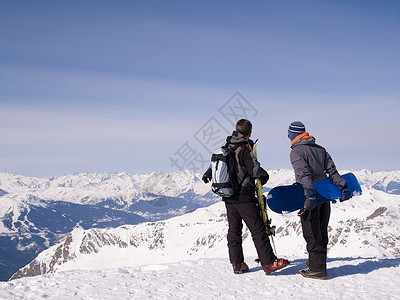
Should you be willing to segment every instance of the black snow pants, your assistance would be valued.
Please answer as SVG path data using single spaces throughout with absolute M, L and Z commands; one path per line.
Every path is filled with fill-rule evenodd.
M 265 227 L 258 208 L 255 201 L 250 202 L 240 203 L 226 203 L 227 215 L 229 227 L 227 236 L 230 262 L 233 263 L 242 263 L 244 259 L 242 244 L 242 233 L 243 225 L 242 220 L 245 222 L 250 232 L 260 260 L 262 265 L 267 265 L 273 262 L 276 258 L 267 235 Z
M 307 250 L 309 255 L 308 264 L 310 270 L 315 271 L 321 271 L 326 270 L 327 249 L 328 239 L 328 226 L 330 215 L 330 202 L 326 202 L 317 205 L 314 209 L 305 212 L 301 217 L 301 221 L 303 233 L 303 236 L 306 241 L 307 245 Z

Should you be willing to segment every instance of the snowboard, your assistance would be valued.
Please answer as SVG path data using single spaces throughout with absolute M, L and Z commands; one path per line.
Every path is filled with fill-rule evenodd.
M 303 208 L 305 200 L 304 191 L 301 184 L 296 184 L 292 185 L 275 187 L 269 191 L 267 198 L 267 202 L 270 209 L 276 213 L 291 212 Z M 312 182 L 317 192 L 317 204 L 339 199 L 342 197 L 342 191 L 329 179 Z M 353 196 L 361 195 L 362 191 L 357 179 L 353 173 L 347 173 L 342 176 L 347 182 L 349 190 Z

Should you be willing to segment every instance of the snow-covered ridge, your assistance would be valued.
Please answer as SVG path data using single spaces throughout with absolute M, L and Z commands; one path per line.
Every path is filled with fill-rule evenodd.
M 29 194 L 44 200 L 65 201 L 80 204 L 95 204 L 108 198 L 123 199 L 130 205 L 133 199 L 152 199 L 156 195 L 162 195 L 170 197 L 176 197 L 189 191 L 201 196 L 207 195 L 210 191 L 210 187 L 201 181 L 201 175 L 192 173 L 188 171 L 183 171 L 172 173 L 155 172 L 141 175 L 124 173 L 95 173 L 89 174 L 85 173 L 44 178 L 28 177 L 0 172 L 0 195 L 10 192 L 23 197 Z M 362 170 L 353 172 L 359 180 L 360 184 L 394 194 L 400 194 L 400 171 L 380 172 Z M 265 188 L 271 188 L 278 185 L 291 184 L 294 180 L 293 170 L 268 170 L 270 179 Z M 342 174 L 350 171 L 341 170 Z M 208 196 L 202 201 L 207 202 Z
M 138 225 L 126 225 L 115 228 L 98 229 L 94 228 L 87 230 L 76 228 L 66 237 L 64 241 L 45 250 L 30 264 L 16 273 L 12 278 L 17 278 L 55 272 L 59 270 L 76 269 L 76 263 L 86 269 L 97 269 L 100 256 L 102 265 L 117 265 L 121 267 L 127 265 L 139 265 L 157 263 L 168 261 L 179 261 L 185 258 L 190 259 L 201 257 L 208 253 L 223 255 L 226 251 L 225 246 L 221 248 L 221 241 L 225 240 L 226 232 L 224 205 L 220 202 L 208 208 L 199 209 L 192 213 L 177 217 L 164 221 L 142 223 Z M 220 246 L 214 248 L 214 243 Z
M 94 205 L 109 209 L 138 214 L 146 219 L 158 220 L 182 214 L 202 206 L 206 206 L 219 201 L 218 197 L 210 192 L 210 186 L 202 183 L 200 174 L 194 174 L 188 171 L 170 173 L 154 172 L 142 175 L 124 173 L 107 174 L 109 173 L 91 174 L 85 173 L 44 178 L 27 177 L 5 173 L 0 173 L 0 219 L 8 214 L 8 219 L 12 220 L 12 224 L 24 223 L 23 212 L 29 210 L 28 206 L 42 207 L 51 201 L 62 201 L 75 204 Z M 367 188 L 372 188 L 394 194 L 400 194 L 400 171 L 384 172 L 376 172 L 364 170 L 354 172 L 361 184 Z M 271 179 L 265 186 L 265 192 L 275 186 L 294 183 L 294 174 L 292 170 L 268 170 Z M 4 222 L 0 222 L 0 233 L 15 231 L 15 227 L 5 226 Z M 342 174 L 349 171 L 341 171 Z
M 382 171 L 376 171 L 362 170 L 353 172 L 356 176 L 362 185 L 364 185 L 367 187 L 371 187 L 375 189 L 384 191 L 390 194 L 395 194 L 400 195 L 400 171 L 392 171 L 388 172 Z
M 142 175 L 124 173 L 94 173 L 90 174 L 84 173 L 43 178 L 27 177 L 5 173 L 0 173 L 0 188 L 5 192 L 11 192 L 19 195 L 30 194 L 44 200 L 61 201 L 66 201 L 79 204 L 95 204 L 107 198 L 124 199 L 129 206 L 131 200 L 141 198 L 151 199 L 151 194 L 162 195 L 171 197 L 175 197 L 192 189 L 195 194 L 204 195 L 209 192 L 209 187 L 204 184 L 200 179 L 200 175 L 191 173 L 187 171 L 182 171 L 169 174 L 160 172 L 154 172 Z

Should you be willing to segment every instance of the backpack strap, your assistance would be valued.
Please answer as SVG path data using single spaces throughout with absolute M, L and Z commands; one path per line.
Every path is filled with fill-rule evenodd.
M 226 163 L 227 161 L 227 157 L 222 154 L 213 154 L 211 158 L 212 163 L 213 162 L 218 161 L 222 161 Z
M 212 183 L 212 186 L 217 188 L 217 190 L 224 188 L 231 188 L 232 186 L 230 182 L 225 182 L 227 183 Z

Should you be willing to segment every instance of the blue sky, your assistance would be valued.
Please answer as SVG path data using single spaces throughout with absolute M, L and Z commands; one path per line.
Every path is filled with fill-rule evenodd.
M 0 6 L 0 171 L 31 176 L 45 176 L 83 172 L 117 172 L 142 173 L 154 171 L 179 171 L 172 161 L 182 157 L 182 145 L 190 145 L 192 159 L 200 155 L 205 161 L 209 154 L 195 135 L 214 116 L 228 132 L 232 127 L 218 110 L 238 92 L 256 110 L 249 116 L 254 126 L 253 137 L 259 139 L 259 160 L 266 169 L 290 168 L 287 129 L 290 122 L 297 120 L 304 122 L 308 130 L 331 154 L 339 169 L 400 170 L 398 116 L 400 109 L 400 2 L 394 1 L 307 1 L 20 1 L 1 1 Z

